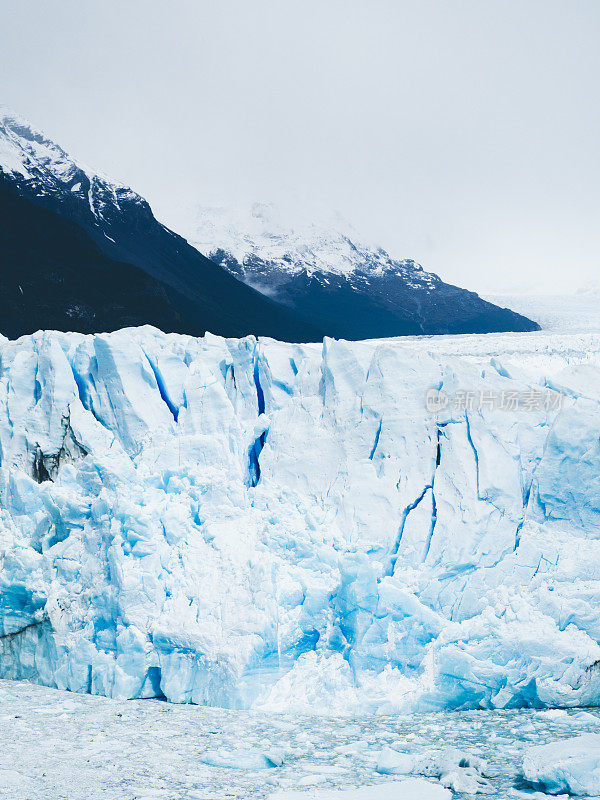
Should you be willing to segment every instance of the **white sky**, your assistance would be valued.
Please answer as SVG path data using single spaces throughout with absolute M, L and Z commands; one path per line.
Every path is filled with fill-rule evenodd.
M 600 0 L 235 0 L 0 0 L 0 98 L 80 159 L 131 186 L 149 199 L 159 217 L 175 222 L 180 205 L 277 199 L 289 192 L 341 211 L 368 240 L 375 240 L 397 257 L 412 257 L 447 280 L 478 290 L 565 290 L 600 276 Z

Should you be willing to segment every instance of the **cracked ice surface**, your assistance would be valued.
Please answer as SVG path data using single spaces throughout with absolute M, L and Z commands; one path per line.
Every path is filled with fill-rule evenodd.
M 487 762 L 488 792 L 475 796 L 495 800 L 533 800 L 547 795 L 532 794 L 523 781 L 522 761 L 530 749 L 551 741 L 567 747 L 572 736 L 600 732 L 599 712 L 510 710 L 443 712 L 394 716 L 326 717 L 267 714 L 146 701 L 124 701 L 62 692 L 21 682 L 0 681 L 0 799 L 57 800 L 133 800 L 298 800 L 366 800 L 370 787 L 380 787 L 407 780 L 428 782 L 431 800 L 447 796 L 434 770 L 427 771 L 428 777 L 382 774 L 377 770 L 383 753 L 393 750 L 411 753 L 418 761 L 433 760 L 445 748 L 454 748 Z M 256 753 L 279 754 L 282 761 L 269 769 L 256 761 Z M 230 754 L 229 766 L 206 763 L 213 752 L 221 754 L 223 765 Z M 373 800 L 396 797 L 395 793 L 372 793 Z M 474 797 L 459 791 L 453 799 Z
M 531 748 L 525 753 L 523 764 L 525 778 L 534 785 L 540 786 L 544 792 L 556 795 L 562 792 L 572 795 L 591 797 L 597 797 L 600 790 L 600 735 L 594 732 L 581 735 L 565 740 L 549 742 Z
M 356 714 L 467 707 L 566 706 L 598 704 L 600 684 L 600 625 L 596 611 L 600 597 L 600 335 L 535 333 L 425 338 L 299 346 L 252 339 L 190 338 L 141 327 L 106 335 L 43 333 L 0 344 L 0 676 L 119 698 L 156 698 L 229 707 Z M 424 406 L 425 391 L 441 386 L 446 392 L 548 389 L 563 395 L 563 410 L 447 410 L 432 416 Z
M 524 784 L 522 764 L 530 749 L 551 742 L 563 755 L 575 735 L 599 733 L 600 721 L 597 712 L 512 710 L 445 712 L 394 716 L 326 717 L 267 714 L 146 701 L 127 701 L 67 693 L 15 681 L 0 681 L 0 799 L 57 800 L 226 800 L 358 800 L 394 798 L 398 795 L 374 790 L 408 780 L 415 786 L 430 788 L 423 800 L 449 796 L 432 769 L 425 771 L 428 777 L 381 774 L 378 770 L 382 754 L 394 750 L 413 754 L 416 761 L 434 761 L 445 748 L 457 748 L 473 758 L 486 760 L 487 792 L 474 796 L 496 800 L 533 800 L 547 795 L 535 794 Z M 279 754 L 280 758 L 270 769 L 257 762 L 255 753 Z M 214 764 L 206 755 L 220 752 L 223 765 Z M 453 799 L 474 797 L 458 790 Z M 405 800 L 413 795 L 398 794 Z

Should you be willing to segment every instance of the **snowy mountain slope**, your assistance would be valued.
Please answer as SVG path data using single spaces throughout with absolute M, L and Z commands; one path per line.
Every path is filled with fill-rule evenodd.
M 0 195 L 6 212 L 0 219 L 0 239 L 3 244 L 0 303 L 2 312 L 17 307 L 11 323 L 0 320 L 0 331 L 13 337 L 48 326 L 48 308 L 55 308 L 52 325 L 63 330 L 98 331 L 151 322 L 171 331 L 202 334 L 207 330 L 225 335 L 266 334 L 285 340 L 318 341 L 323 332 L 237 280 L 203 256 L 180 237 L 156 221 L 147 202 L 129 188 L 113 182 L 76 162 L 64 150 L 10 111 L 0 109 Z M 124 296 L 115 298 L 118 288 L 111 279 L 123 264 Z M 16 227 L 35 230 L 33 237 L 14 235 L 15 217 L 21 215 Z M 71 252 L 70 263 L 66 267 L 56 255 Z M 50 241 L 54 252 L 49 260 L 44 240 Z M 34 279 L 38 269 L 46 276 L 41 284 Z M 36 212 L 35 205 L 61 219 Z M 148 305 L 149 293 L 155 298 Z M 22 280 L 23 271 L 29 279 Z
M 298 204 L 278 205 L 271 203 L 254 203 L 248 208 L 201 207 L 193 214 L 191 223 L 195 228 L 194 244 L 206 252 L 213 253 L 220 249 L 229 254 L 240 265 L 255 258 L 270 264 L 279 271 L 292 275 L 304 272 L 309 274 L 320 273 L 346 276 L 358 271 L 365 265 L 380 273 L 391 267 L 390 258 L 384 250 L 358 243 L 358 232 L 339 215 L 322 210 L 312 214 Z M 409 265 L 406 274 L 417 272 L 422 273 L 422 278 L 432 286 L 435 279 L 409 260 L 398 263 Z
M 600 335 L 527 334 L 292 345 L 253 339 L 192 338 L 141 327 L 106 335 L 42 333 L 1 344 L 0 407 L 0 674 L 78 691 L 125 697 L 166 696 L 169 700 L 227 706 L 334 712 L 378 712 L 445 707 L 568 706 L 600 703 L 600 628 L 596 611 L 600 597 Z M 450 399 L 435 412 L 426 408 L 425 395 L 433 389 L 433 400 Z
M 537 330 L 538 326 L 525 317 L 487 302 L 471 292 L 445 283 L 436 275 L 426 272 L 412 260 L 395 260 L 383 249 L 360 243 L 355 231 L 338 217 L 330 216 L 318 221 L 299 209 L 282 209 L 273 205 L 256 203 L 247 209 L 201 208 L 180 224 L 189 241 L 237 277 L 298 312 L 333 336 L 351 340 L 398 335 Z

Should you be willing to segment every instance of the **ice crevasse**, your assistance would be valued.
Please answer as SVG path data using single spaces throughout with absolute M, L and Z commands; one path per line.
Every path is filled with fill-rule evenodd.
M 45 332 L 0 344 L 0 677 L 33 680 L 50 686 L 117 697 L 149 697 L 230 707 L 344 713 L 383 713 L 441 708 L 598 705 L 600 694 L 600 336 L 529 334 L 447 337 L 299 346 L 254 339 L 193 338 L 142 328 L 95 336 Z M 533 408 L 447 407 L 433 414 L 424 405 L 425 391 L 442 387 L 446 393 L 543 390 L 560 396 L 561 404 Z

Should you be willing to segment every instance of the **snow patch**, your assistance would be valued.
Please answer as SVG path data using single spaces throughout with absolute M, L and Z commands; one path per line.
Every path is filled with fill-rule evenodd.
M 369 787 L 363 787 L 355 789 L 341 790 L 318 789 L 307 792 L 303 791 L 280 791 L 270 795 L 269 800 L 384 800 L 437 800 L 451 800 L 451 793 L 447 790 L 422 779 L 414 778 L 396 782 L 382 783 Z

